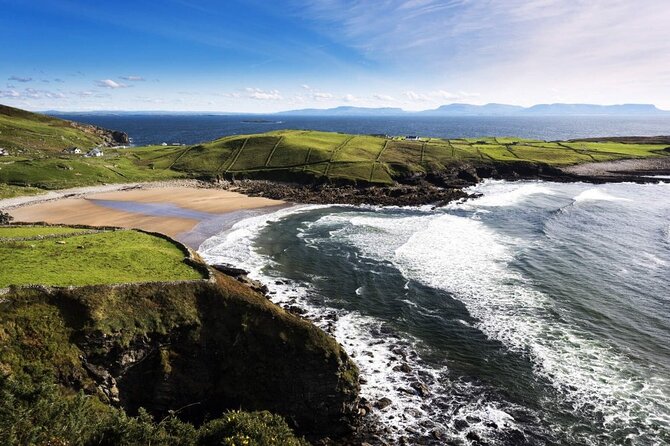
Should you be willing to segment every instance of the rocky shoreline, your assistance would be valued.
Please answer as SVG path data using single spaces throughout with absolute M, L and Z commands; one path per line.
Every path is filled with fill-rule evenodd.
M 608 162 L 589 163 L 565 167 L 556 167 L 531 163 L 461 164 L 439 172 L 433 172 L 418 176 L 399 178 L 395 185 L 358 185 L 345 183 L 325 182 L 306 184 L 251 179 L 237 180 L 218 180 L 198 183 L 200 187 L 214 187 L 242 193 L 251 196 L 263 197 L 303 204 L 335 204 L 393 206 L 418 206 L 425 205 L 444 206 L 450 202 L 474 197 L 463 189 L 475 185 L 486 179 L 514 181 L 523 180 L 538 180 L 558 182 L 582 182 L 598 184 L 610 182 L 623 182 L 646 183 L 661 181 L 653 175 L 670 175 L 670 157 L 664 158 L 630 159 Z

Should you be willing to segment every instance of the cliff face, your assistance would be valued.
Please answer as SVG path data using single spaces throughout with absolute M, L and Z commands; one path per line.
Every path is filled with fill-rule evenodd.
M 104 401 L 121 406 L 132 414 L 142 406 L 159 417 L 174 409 L 185 420 L 197 422 L 218 416 L 226 409 L 267 410 L 284 416 L 300 433 L 315 436 L 336 436 L 347 432 L 357 408 L 358 388 L 358 370 L 338 344 L 315 326 L 282 310 L 248 288 L 229 277 L 215 273 L 211 281 L 86 287 L 70 289 L 14 289 L 0 299 L 0 306 L 7 319 L 20 312 L 23 319 L 12 319 L 11 326 L 16 328 L 28 314 L 49 312 L 53 321 L 44 328 L 62 336 L 39 334 L 50 341 L 38 341 L 35 364 L 28 368 L 21 361 L 20 347 L 0 346 L 0 364 L 8 375 L 34 369 L 46 370 L 60 384 L 97 395 Z M 27 334 L 35 335 L 35 328 L 16 332 L 12 341 L 17 346 L 36 343 Z
M 71 122 L 71 126 L 77 129 L 101 139 L 103 147 L 104 146 L 110 147 L 130 144 L 129 136 L 125 132 L 110 130 L 93 125 Z

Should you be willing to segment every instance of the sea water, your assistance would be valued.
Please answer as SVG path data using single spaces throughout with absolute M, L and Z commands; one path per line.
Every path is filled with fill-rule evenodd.
M 514 136 L 522 138 L 549 140 L 580 138 L 600 136 L 649 136 L 670 134 L 670 116 L 646 117 L 582 116 L 562 117 L 541 116 L 531 117 L 427 117 L 415 116 L 393 117 L 320 117 L 268 115 L 148 115 L 72 114 L 57 117 L 93 124 L 128 133 L 135 145 L 174 143 L 193 144 L 230 135 L 257 133 L 285 129 L 304 129 L 363 134 L 415 135 L 433 137 L 455 138 L 493 136 Z
M 428 443 L 482 444 L 653 445 L 670 443 L 670 184 L 604 184 L 487 181 L 469 190 L 483 196 L 441 208 L 409 207 L 296 206 L 242 220 L 228 230 L 205 241 L 199 251 L 208 262 L 227 262 L 250 270 L 252 276 L 269 284 L 274 302 L 304 308 L 307 317 L 336 337 L 357 363 L 365 380 L 360 393 L 372 403 L 387 397 L 392 404 L 383 410 L 375 410 L 369 419 L 388 429 L 390 438 L 422 438 Z

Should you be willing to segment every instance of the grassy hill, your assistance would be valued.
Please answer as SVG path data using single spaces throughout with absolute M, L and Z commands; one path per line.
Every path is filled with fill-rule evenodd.
M 635 139 L 584 141 L 545 141 L 503 137 L 455 139 L 427 138 L 416 141 L 379 136 L 359 135 L 315 131 L 285 130 L 252 135 L 229 136 L 206 143 L 188 146 L 151 146 L 126 149 L 106 149 L 103 158 L 90 158 L 62 153 L 60 147 L 98 142 L 93 136 L 64 121 L 6 107 L 0 107 L 0 145 L 5 144 L 10 150 L 11 156 L 0 157 L 0 198 L 23 193 L 25 186 L 25 194 L 41 189 L 55 189 L 95 184 L 159 180 L 173 178 L 262 178 L 296 182 L 339 181 L 363 184 L 391 184 L 399 179 L 471 166 L 503 166 L 513 169 L 516 163 L 559 167 L 583 163 L 631 158 L 670 156 L 667 139 L 651 139 L 641 142 Z
M 112 132 L 95 126 L 77 123 L 55 118 L 42 114 L 34 113 L 0 104 L 0 148 L 8 149 L 10 153 L 17 155 L 36 155 L 42 151 L 57 152 L 69 147 L 78 147 L 83 150 L 102 145 L 108 145 L 112 140 Z

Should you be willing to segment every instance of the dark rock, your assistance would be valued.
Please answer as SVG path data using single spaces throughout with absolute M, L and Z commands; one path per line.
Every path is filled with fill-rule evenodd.
M 226 264 L 215 264 L 210 266 L 211 267 L 223 273 L 232 277 L 237 278 L 241 276 L 246 276 L 250 273 L 243 269 L 234 267 L 230 265 Z
M 415 390 L 417 394 L 423 398 L 429 397 L 430 393 L 430 392 L 427 386 L 423 383 L 419 382 L 411 383 L 411 387 Z
M 407 373 L 411 373 L 412 371 L 411 367 L 407 364 L 405 363 L 400 364 L 402 365 L 398 365 L 393 368 L 394 371 Z
M 468 422 L 466 420 L 460 419 L 456 419 L 454 422 L 454 427 L 459 431 L 461 431 L 469 427 L 470 426 Z
M 385 397 L 383 397 L 375 403 L 375 407 L 378 409 L 382 410 L 391 405 L 393 403 L 392 402 L 389 398 Z

